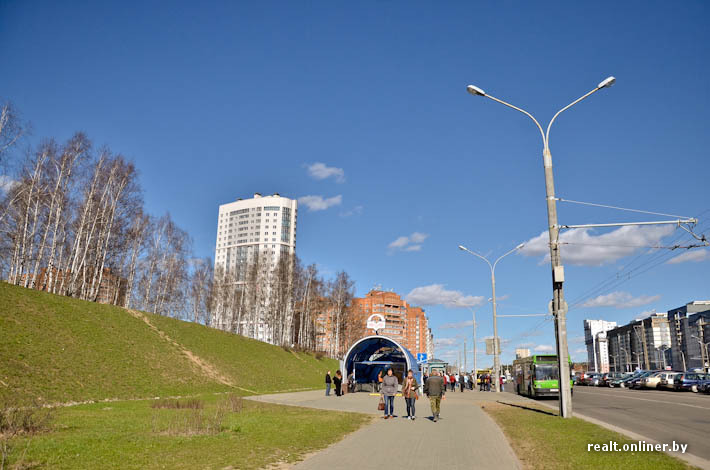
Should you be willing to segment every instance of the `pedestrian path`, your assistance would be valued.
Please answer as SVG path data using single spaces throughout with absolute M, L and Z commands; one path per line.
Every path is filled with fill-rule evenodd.
M 454 470 L 476 468 L 515 469 L 521 466 L 501 430 L 480 407 L 481 402 L 496 399 L 516 402 L 518 397 L 508 393 L 495 394 L 488 392 L 448 392 L 441 406 L 441 420 L 436 423 L 430 420 L 431 412 L 428 399 L 424 397 L 417 401 L 417 421 L 407 420 L 404 398 L 395 398 L 395 419 L 377 419 L 372 423 L 347 436 L 341 441 L 293 466 L 293 470 L 350 469 L 380 467 L 384 461 L 397 468 L 434 470 L 439 469 Z M 383 412 L 376 410 L 379 398 L 366 393 L 348 394 L 342 397 L 331 396 L 326 397 L 322 391 L 304 392 L 255 396 L 248 399 L 281 404 L 331 410 L 359 412 L 381 416 Z

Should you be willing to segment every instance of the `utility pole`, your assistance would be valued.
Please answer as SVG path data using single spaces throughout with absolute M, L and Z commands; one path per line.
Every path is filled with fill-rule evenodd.
M 473 389 L 475 390 L 477 383 L 477 356 L 476 333 L 476 322 L 475 311 L 471 308 L 473 319 L 473 366 L 474 370 L 473 379 Z
M 464 372 L 468 371 L 467 370 L 467 354 L 466 343 L 466 339 L 464 339 Z
M 487 94 L 481 89 L 472 85 L 467 86 L 467 91 L 473 95 L 485 97 L 525 114 L 535 123 L 541 134 L 543 141 L 543 162 L 545 178 L 546 198 L 547 208 L 553 294 L 551 310 L 555 320 L 555 331 L 558 361 L 560 398 L 559 403 L 559 413 L 562 418 L 572 418 L 572 405 L 566 320 L 567 305 L 564 299 L 563 285 L 564 281 L 564 269 L 561 262 L 559 243 L 559 227 L 558 223 L 551 154 L 549 144 L 549 136 L 551 127 L 556 118 L 563 112 L 601 89 L 612 86 L 615 82 L 615 77 L 609 77 L 598 84 L 595 88 L 569 104 L 558 111 L 549 122 L 546 133 L 532 114 L 511 104 Z

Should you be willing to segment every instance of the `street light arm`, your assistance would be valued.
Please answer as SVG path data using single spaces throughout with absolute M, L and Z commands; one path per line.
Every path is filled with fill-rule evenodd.
M 495 267 L 500 260 L 518 250 L 523 247 L 524 244 L 520 244 L 506 253 L 501 256 L 495 261 L 493 265 L 493 269 L 495 269 Z
M 522 109 L 504 101 L 487 94 L 483 96 L 511 108 L 516 110 L 524 114 L 530 118 L 536 125 L 540 131 L 544 146 L 546 146 L 546 139 L 545 134 L 542 127 L 532 114 Z
M 475 252 L 463 247 L 459 248 L 485 261 L 489 266 L 491 270 L 492 272 L 494 268 L 493 266 L 487 258 Z
M 602 88 L 597 87 L 574 101 L 558 111 L 551 120 L 548 125 L 546 134 L 542 137 L 545 143 L 545 146 L 549 148 L 549 136 L 551 127 L 553 123 L 560 114 L 588 97 Z

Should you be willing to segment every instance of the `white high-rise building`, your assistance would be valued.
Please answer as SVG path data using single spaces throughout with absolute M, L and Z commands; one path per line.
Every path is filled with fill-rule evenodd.
M 588 366 L 590 371 L 599 372 L 609 372 L 609 360 L 608 349 L 606 341 L 606 332 L 617 327 L 616 322 L 611 322 L 603 320 L 584 320 L 585 342 L 587 348 L 588 358 Z M 604 333 L 601 341 L 599 341 L 600 333 Z
M 219 210 L 215 254 L 215 272 L 229 273 L 238 285 L 246 283 L 248 267 L 258 257 L 261 266 L 268 271 L 275 269 L 281 255 L 294 255 L 296 249 L 297 201 L 276 194 L 265 196 L 255 192 L 253 199 L 242 199 L 219 206 Z M 270 335 L 262 326 L 258 327 L 254 337 L 264 341 L 270 341 Z M 218 328 L 226 329 L 225 318 L 215 318 L 213 325 Z

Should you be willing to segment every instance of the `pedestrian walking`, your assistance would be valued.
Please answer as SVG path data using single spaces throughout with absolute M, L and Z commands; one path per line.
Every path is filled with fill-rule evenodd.
M 455 391 L 456 380 L 454 374 L 450 374 L 449 379 L 449 383 L 451 390 L 451 391 Z
M 464 384 L 465 384 L 464 380 L 464 376 L 462 375 L 460 375 L 459 378 L 459 384 L 460 392 L 463 393 L 464 389 Z
M 325 393 L 326 396 L 330 396 L 330 392 L 332 380 L 331 381 L 330 371 L 328 371 L 325 377 L 326 390 Z
M 335 388 L 335 392 L 336 396 L 341 396 L 342 394 L 342 388 L 341 390 L 342 382 L 342 374 L 340 370 L 337 370 L 333 379 L 333 387 Z
M 377 391 L 379 391 L 381 392 L 383 380 L 383 374 L 381 369 L 378 373 L 377 379 L 378 383 L 377 386 Z
M 449 381 L 448 374 L 446 374 L 444 371 L 443 375 L 442 373 L 443 377 L 444 386 L 446 389 L 449 385 Z M 426 380 L 424 383 L 426 384 Z
M 484 391 L 485 389 L 485 374 L 480 374 L 482 375 L 479 375 L 477 380 L 478 380 L 479 391 Z
M 354 372 L 351 372 L 348 376 L 347 380 L 348 388 L 348 393 L 354 393 Z
M 434 371 L 425 383 L 424 386 L 424 393 L 429 397 L 432 413 L 432 421 L 437 422 L 440 417 L 440 409 L 441 401 L 445 396 L 445 385 L 442 377 L 440 376 L 438 371 Z M 445 372 L 441 374 L 445 375 Z
M 418 398 L 417 390 L 419 386 L 413 374 L 413 372 L 410 368 L 402 385 L 402 394 L 406 402 L 407 414 L 407 419 L 415 420 L 415 405 Z
M 466 374 L 465 373 L 463 377 L 464 379 L 464 384 L 465 388 L 469 389 L 469 376 Z
M 386 375 L 382 379 L 382 394 L 385 401 L 384 418 L 389 419 L 394 417 L 394 400 L 399 384 L 397 377 L 393 374 L 393 370 L 389 368 Z

